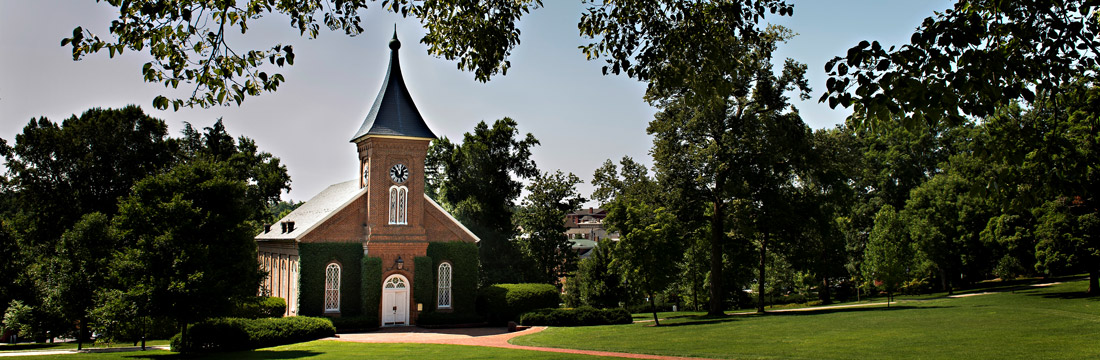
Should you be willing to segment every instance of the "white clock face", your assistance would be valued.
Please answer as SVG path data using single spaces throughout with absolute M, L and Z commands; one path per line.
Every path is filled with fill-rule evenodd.
M 397 183 L 403 183 L 408 180 L 409 174 L 409 169 L 403 164 L 399 163 L 392 166 L 390 170 L 390 174 L 391 180 Z

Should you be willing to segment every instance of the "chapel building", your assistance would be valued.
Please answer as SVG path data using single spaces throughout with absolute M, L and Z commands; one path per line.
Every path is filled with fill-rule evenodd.
M 473 313 L 477 279 L 477 237 L 424 193 L 425 157 L 431 141 L 436 138 L 415 105 L 403 80 L 398 53 L 401 44 L 395 33 L 389 44 L 391 51 L 387 74 L 363 124 L 351 139 L 358 154 L 358 166 L 361 176 L 357 179 L 332 185 L 256 236 L 261 267 L 268 273 L 260 291 L 264 294 L 285 299 L 288 305 L 285 315 L 328 316 L 365 327 L 413 325 L 425 313 Z

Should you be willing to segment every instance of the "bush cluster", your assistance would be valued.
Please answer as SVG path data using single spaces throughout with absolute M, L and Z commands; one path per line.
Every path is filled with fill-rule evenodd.
M 587 326 L 598 325 L 629 324 L 633 322 L 631 314 L 624 309 L 620 308 L 610 309 L 598 309 L 586 306 L 573 309 L 542 309 L 528 312 L 523 314 L 520 318 L 520 323 L 524 325 L 533 326 Z
M 255 319 L 273 317 L 282 317 L 286 310 L 287 306 L 286 302 L 283 298 L 275 297 L 259 296 L 247 301 L 238 303 L 233 315 L 237 317 Z
M 470 313 L 438 312 L 427 312 L 419 314 L 416 324 L 429 326 L 438 325 L 454 325 L 479 324 L 484 322 L 484 318 L 476 314 Z
M 220 318 L 210 319 L 188 326 L 186 342 L 179 333 L 172 337 L 170 343 L 172 351 L 187 353 L 193 353 L 246 350 L 312 340 L 333 336 L 336 330 L 329 319 L 300 316 L 296 317 L 252 319 L 236 318 Z
M 499 284 L 486 287 L 479 293 L 477 301 L 478 305 L 478 312 L 483 315 L 490 324 L 498 325 L 511 321 L 519 320 L 521 314 L 537 309 L 550 308 L 557 308 L 560 302 L 560 293 L 555 286 L 547 284 Z

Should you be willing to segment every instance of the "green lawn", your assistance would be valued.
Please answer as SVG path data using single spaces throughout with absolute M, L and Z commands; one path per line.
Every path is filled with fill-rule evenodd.
M 628 325 L 568 328 L 551 328 L 538 334 L 512 339 L 513 344 L 685 356 L 750 359 L 765 358 L 826 359 L 928 358 L 953 359 L 959 358 L 980 359 L 1029 358 L 1062 359 L 1100 358 L 1100 298 L 1086 298 L 1081 295 L 1088 285 L 1079 280 L 1058 285 L 969 297 L 920 300 L 904 300 L 888 309 L 880 306 L 873 307 L 706 318 L 701 316 L 672 317 L 666 313 L 661 327 L 653 327 L 651 322 Z
M 77 342 L 56 342 L 54 343 L 31 343 L 9 344 L 0 344 L 0 353 L 15 351 L 55 350 L 77 349 Z M 91 344 L 87 343 L 83 343 L 83 348 L 109 348 L 132 347 L 134 343 L 126 342 L 121 343 L 114 343 L 110 344 L 102 343 Z M 150 340 L 146 342 L 146 346 L 164 345 L 168 345 L 169 340 Z
M 246 360 L 307 358 L 312 360 L 335 359 L 367 359 L 386 358 L 459 360 L 464 359 L 523 359 L 527 360 L 578 359 L 604 359 L 599 357 L 532 351 L 470 346 L 421 344 L 375 344 L 332 341 L 313 341 L 309 342 L 249 351 L 195 356 L 186 356 L 162 350 L 155 350 L 143 352 L 108 353 L 88 353 L 44 356 L 11 357 L 6 359 L 46 360 L 51 359 L 76 360 L 130 360 L 145 359 L 164 360 L 197 358 L 206 359 L 242 359 Z

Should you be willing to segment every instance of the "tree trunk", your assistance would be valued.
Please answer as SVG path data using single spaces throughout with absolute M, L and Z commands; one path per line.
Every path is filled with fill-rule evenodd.
M 758 291 L 757 313 L 765 313 L 764 302 L 765 274 L 766 266 L 766 252 L 768 236 L 766 232 L 762 238 L 759 253 L 759 263 L 758 268 L 759 272 L 758 281 Z
M 1091 295 L 1100 295 L 1100 268 L 1094 267 L 1090 272 L 1089 281 L 1089 285 L 1087 293 Z
M 940 271 L 941 285 L 943 289 L 944 290 L 948 292 L 948 295 L 953 295 L 953 290 L 951 286 L 950 285 L 950 281 L 948 278 L 947 272 L 946 271 L 941 269 Z
M 708 315 L 713 316 L 720 316 L 724 315 L 723 296 L 723 259 L 722 238 L 724 235 L 724 218 L 723 209 L 720 199 L 715 199 L 711 221 L 711 260 L 710 258 L 711 271 L 710 298 L 708 311 Z
M 82 350 L 82 347 L 83 341 L 85 337 L 85 321 L 81 320 L 77 322 L 79 324 L 77 336 L 78 347 L 77 350 Z
M 832 303 L 831 296 L 831 291 L 830 287 L 828 274 L 826 273 L 823 277 L 822 285 L 822 289 L 819 293 L 819 297 L 822 301 L 822 305 L 827 305 Z
M 655 305 L 655 294 L 651 293 L 649 297 L 650 299 L 651 311 L 653 315 L 655 326 L 660 326 L 656 308 Z

